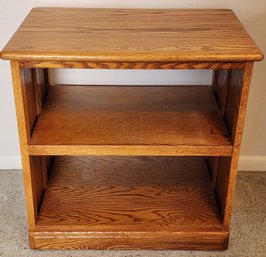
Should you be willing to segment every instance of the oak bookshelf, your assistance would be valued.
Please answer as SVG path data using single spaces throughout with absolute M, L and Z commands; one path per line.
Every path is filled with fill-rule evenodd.
M 240 147 L 243 129 L 253 62 L 262 60 L 263 56 L 231 10 L 147 10 L 56 8 L 34 8 L 1 53 L 1 58 L 11 61 L 26 196 L 30 247 L 34 249 L 172 249 L 225 250 L 228 246 L 230 220 Z M 213 85 L 191 86 L 181 86 L 55 85 L 50 81 L 49 70 L 55 68 L 113 69 L 208 69 L 213 71 Z

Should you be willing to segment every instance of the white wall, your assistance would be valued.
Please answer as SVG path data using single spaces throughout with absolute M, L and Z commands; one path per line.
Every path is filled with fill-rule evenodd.
M 132 1 L 118 0 L 10 0 L 0 0 L 0 43 L 1 50 L 32 7 L 41 6 L 73 6 L 77 7 L 144 8 L 229 8 L 233 9 L 247 30 L 254 39 L 262 51 L 266 54 L 266 0 L 256 0 L 252 1 L 242 0 L 227 0 L 221 1 L 203 0 L 199 1 L 193 0 L 136 0 Z M 242 170 L 266 170 L 266 116 L 264 111 L 266 102 L 266 86 L 264 82 L 264 76 L 266 69 L 266 61 L 255 64 L 248 108 L 247 119 L 244 134 L 239 168 Z M 11 79 L 9 64 L 7 61 L 0 61 L 0 168 L 17 168 L 21 167 L 19 155 L 19 148 Z M 167 83 L 172 84 L 178 79 L 180 83 L 186 77 L 181 74 L 176 72 L 165 73 L 161 72 L 154 76 L 154 71 L 148 72 L 143 78 L 143 71 L 135 71 L 129 75 L 134 82 L 142 84 L 155 81 L 159 84 L 165 84 L 165 78 L 167 77 Z M 86 76 L 75 76 L 80 80 L 81 77 L 84 82 L 101 83 L 105 76 L 99 71 L 94 71 L 90 78 Z M 60 81 L 72 76 L 66 75 L 64 70 L 54 75 L 54 79 Z M 122 71 L 120 79 L 120 83 L 133 83 L 127 77 L 127 71 Z M 203 72 L 201 78 L 203 82 L 209 82 L 209 72 Z M 111 71 L 106 71 L 108 74 L 108 79 L 115 80 L 118 76 Z M 192 75 L 191 80 L 197 82 Z M 192 81 L 186 81 L 188 84 Z

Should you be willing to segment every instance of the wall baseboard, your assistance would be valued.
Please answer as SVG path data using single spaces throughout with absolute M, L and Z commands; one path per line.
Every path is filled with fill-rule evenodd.
M 266 171 L 266 156 L 240 156 L 239 161 L 238 170 L 241 171 Z
M 22 169 L 21 157 L 19 156 L 0 156 L 0 169 Z
M 238 170 L 241 171 L 266 171 L 266 156 L 240 156 Z M 0 169 L 21 169 L 22 167 L 21 160 L 20 156 L 0 156 Z

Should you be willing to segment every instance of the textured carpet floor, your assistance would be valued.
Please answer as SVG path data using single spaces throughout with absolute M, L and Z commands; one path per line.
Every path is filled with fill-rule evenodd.
M 158 257 L 174 256 L 179 257 L 215 257 L 217 256 L 262 257 L 266 256 L 266 172 L 239 172 L 237 184 L 233 215 L 231 229 L 231 234 L 229 250 L 221 252 L 183 251 L 88 251 L 38 251 L 29 249 L 27 238 L 27 232 L 25 202 L 21 170 L 0 170 L 0 256 L 7 257 L 13 257 L 26 256 L 24 257 L 39 256 L 59 257 L 63 256 L 70 257 L 86 256 L 95 257 L 131 257 L 147 257 L 151 256 Z

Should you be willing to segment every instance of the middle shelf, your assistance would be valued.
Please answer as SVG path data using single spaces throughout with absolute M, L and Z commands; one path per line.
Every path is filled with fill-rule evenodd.
M 34 155 L 137 155 L 163 155 L 167 156 L 188 155 L 215 156 L 219 155 L 230 156 L 232 151 L 232 144 L 210 86 L 92 86 L 58 85 L 51 87 L 29 142 L 29 154 Z

